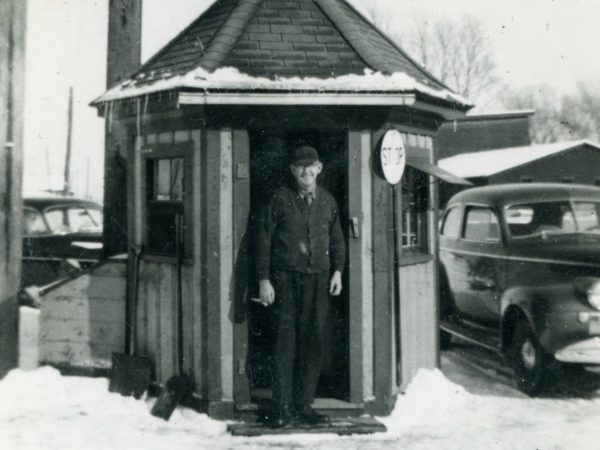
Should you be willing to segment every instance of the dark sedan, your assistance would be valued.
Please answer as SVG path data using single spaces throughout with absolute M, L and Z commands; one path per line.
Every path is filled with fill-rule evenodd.
M 450 200 L 443 217 L 440 240 L 440 311 L 442 344 L 447 343 L 451 335 L 456 335 L 482 346 L 502 352 L 513 368 L 518 387 L 528 395 L 536 395 L 547 383 L 550 370 L 556 362 L 583 365 L 600 364 L 600 188 L 579 185 L 531 183 L 500 185 L 469 189 L 456 195 Z
M 24 197 L 23 222 L 23 249 L 22 286 L 45 285 L 59 278 L 87 267 L 100 259 L 102 251 L 102 207 L 96 202 L 69 196 L 42 193 L 34 196 Z

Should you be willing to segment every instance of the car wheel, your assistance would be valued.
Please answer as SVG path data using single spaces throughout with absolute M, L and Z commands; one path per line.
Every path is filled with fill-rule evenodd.
M 533 332 L 528 322 L 524 320 L 520 320 L 517 324 L 514 331 L 511 347 L 511 356 L 514 375 L 516 379 L 517 387 L 523 392 L 530 396 L 535 396 L 541 392 L 545 385 L 547 378 L 547 368 L 550 357 L 541 346 Z

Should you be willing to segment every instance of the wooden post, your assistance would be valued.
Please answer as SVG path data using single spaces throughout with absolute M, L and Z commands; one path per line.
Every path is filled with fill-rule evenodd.
M 126 128 L 115 119 L 112 114 L 107 114 L 105 130 L 104 216 L 104 250 L 105 256 L 127 251 L 127 173 L 126 169 L 127 147 L 132 140 L 128 139 Z M 107 74 L 107 87 L 109 88 L 126 79 L 139 67 L 141 58 L 141 16 L 142 0 L 110 0 L 109 5 Z
M 0 236 L 0 379 L 9 370 L 15 367 L 18 361 L 18 305 L 16 293 L 20 285 L 22 200 L 21 196 L 22 172 L 24 66 L 26 14 L 27 2 L 22 0 L 1 0 L 0 5 L 0 80 L 0 227 L 1 231 Z

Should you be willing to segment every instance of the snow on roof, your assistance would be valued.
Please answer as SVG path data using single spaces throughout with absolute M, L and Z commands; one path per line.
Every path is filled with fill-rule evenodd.
M 582 145 L 588 145 L 600 150 L 600 144 L 587 140 L 580 140 L 563 142 L 489 150 L 465 153 L 438 160 L 438 165 L 442 168 L 463 178 L 487 177 L 519 166 L 563 151 L 571 150 Z
M 456 102 L 465 106 L 472 105 L 467 99 L 449 90 L 440 90 L 429 87 L 406 74 L 398 72 L 388 75 L 366 69 L 363 75 L 350 74 L 325 79 L 312 77 L 301 78 L 299 77 L 270 79 L 262 77 L 255 77 L 242 73 L 235 68 L 229 67 L 219 68 L 211 73 L 200 67 L 182 75 L 164 74 L 165 78 L 143 84 L 143 77 L 135 80 L 128 80 L 111 89 L 92 102 L 93 105 L 134 97 L 145 96 L 162 91 L 188 89 L 231 91 L 264 90 L 286 93 L 299 91 L 304 92 L 321 92 L 380 93 L 403 92 L 418 92 L 436 98 Z

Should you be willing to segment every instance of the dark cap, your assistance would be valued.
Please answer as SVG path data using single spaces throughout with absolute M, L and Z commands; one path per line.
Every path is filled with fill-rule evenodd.
M 309 166 L 318 162 L 319 160 L 319 156 L 315 148 L 308 146 L 301 146 L 294 149 L 291 156 L 290 164 L 297 166 Z

